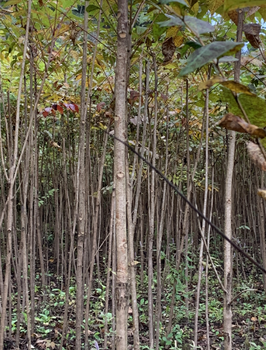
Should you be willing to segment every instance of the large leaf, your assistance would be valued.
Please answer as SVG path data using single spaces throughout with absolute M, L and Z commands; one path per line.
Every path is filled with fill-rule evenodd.
M 239 94 L 238 98 L 249 119 L 250 123 L 262 128 L 266 127 L 266 100 L 255 95 Z M 220 98 L 223 102 L 227 104 L 229 112 L 230 112 L 236 115 L 242 116 L 242 113 L 238 106 L 238 105 L 231 91 L 225 87 L 221 87 L 221 91 L 219 94 Z M 260 141 L 266 149 L 266 139 Z
M 184 25 L 184 23 L 191 29 L 198 34 L 208 33 L 209 32 L 213 32 L 215 29 L 215 27 L 209 23 L 205 21 L 203 21 L 195 17 L 187 16 L 184 17 L 184 21 L 180 18 L 176 16 L 172 15 L 167 15 L 165 16 L 169 18 L 169 20 L 163 22 L 159 22 L 159 25 L 163 27 L 168 26 L 180 26 Z
M 242 47 L 243 43 L 228 41 L 224 41 L 226 42 L 213 42 L 208 45 L 207 45 L 196 50 L 188 57 L 187 62 L 187 66 L 180 71 L 179 76 L 181 77 L 186 75 L 196 70 L 196 69 L 201 67 L 207 63 L 210 62 L 215 59 L 238 46 L 238 50 Z
M 226 12 L 233 9 L 240 8 L 258 6 L 265 6 L 265 0 L 225 0 L 224 3 L 224 8 L 225 12 Z

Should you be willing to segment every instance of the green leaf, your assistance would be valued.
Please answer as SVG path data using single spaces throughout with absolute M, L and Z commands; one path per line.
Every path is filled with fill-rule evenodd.
M 255 95 L 239 94 L 238 98 L 249 119 L 250 123 L 259 127 L 263 129 L 266 125 L 266 100 Z M 230 90 L 224 87 L 221 87 L 221 92 L 218 94 L 222 102 L 227 104 L 229 112 L 236 115 L 242 117 L 242 113 L 238 106 L 232 93 Z M 266 139 L 260 141 L 266 149 Z
M 203 21 L 195 17 L 187 16 L 184 17 L 185 22 L 188 26 L 190 28 L 196 33 L 201 34 L 205 33 L 212 32 L 215 30 L 215 27 L 209 23 L 205 21 Z
M 184 17 L 184 21 L 180 18 L 176 16 L 172 15 L 165 15 L 170 19 L 167 21 L 157 23 L 162 27 L 177 26 L 183 26 L 185 23 L 192 30 L 197 34 L 201 34 L 209 32 L 213 32 L 215 29 L 215 27 L 209 23 L 205 21 L 200 20 L 195 17 L 190 16 L 186 16 Z
M 234 62 L 238 61 L 238 59 L 232 56 L 224 56 L 219 59 L 220 64 L 222 61 L 222 63 L 227 62 Z
M 184 25 L 184 23 L 179 17 L 171 15 L 164 15 L 170 19 L 167 21 L 162 22 L 158 22 L 158 23 L 161 27 L 176 26 L 180 26 Z
M 6 7 L 17 4 L 21 2 L 21 0 L 10 0 L 3 5 Z
M 89 5 L 86 9 L 86 11 L 89 13 L 97 10 L 101 10 L 100 9 L 98 6 L 94 5 Z
M 180 71 L 179 76 L 180 77 L 187 75 L 192 72 L 201 67 L 207 63 L 210 62 L 215 59 L 229 51 L 238 46 L 238 50 L 239 49 L 243 46 L 243 43 L 228 41 L 224 41 L 226 42 L 213 42 L 208 45 L 207 45 L 196 50 L 188 57 L 187 62 L 187 66 Z
M 264 5 L 265 7 L 265 0 L 225 0 L 224 5 L 224 11 L 226 12 L 231 10 L 234 9 L 247 7 L 262 6 Z
M 203 46 L 198 42 L 192 41 L 188 41 L 190 42 L 186 42 L 185 45 L 189 45 L 187 46 L 191 47 L 196 50 L 197 49 Z
M 183 0 L 160 0 L 159 3 L 162 4 L 167 4 L 172 2 L 176 2 L 181 4 L 187 7 L 188 7 L 188 4 Z

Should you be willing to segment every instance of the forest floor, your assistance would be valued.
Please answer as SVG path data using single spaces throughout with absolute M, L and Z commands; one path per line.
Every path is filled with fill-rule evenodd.
M 234 281 L 234 300 L 232 305 L 233 315 L 233 350 L 245 349 L 254 350 L 266 349 L 266 298 L 263 287 L 262 277 L 250 274 L 247 281 L 242 279 L 241 283 Z M 49 290 L 44 291 L 38 285 L 41 276 L 36 275 L 35 298 L 36 309 L 35 314 L 35 330 L 31 338 L 32 349 L 44 350 L 49 349 L 59 349 L 63 324 L 65 290 L 61 278 L 57 278 L 53 272 L 48 277 Z M 166 330 L 170 308 L 172 285 L 170 276 L 166 281 L 165 291 L 162 302 L 162 320 L 160 349 L 190 350 L 192 346 L 195 310 L 195 293 L 197 284 L 194 277 L 189 285 L 188 300 L 189 312 L 186 308 L 185 295 L 185 287 L 179 279 L 177 283 L 176 302 L 171 336 L 166 340 Z M 95 282 L 94 289 L 91 299 L 91 310 L 89 324 L 89 342 L 91 350 L 105 349 L 111 349 L 112 332 L 111 327 L 112 313 L 104 314 L 105 296 L 105 284 Z M 209 294 L 208 298 L 210 339 L 211 349 L 223 349 L 223 293 L 215 278 L 212 275 L 209 279 Z M 149 349 L 148 343 L 147 276 L 144 277 L 142 286 L 138 280 L 138 295 L 140 338 L 141 350 Z M 70 293 L 68 323 L 68 329 L 63 349 L 70 350 L 75 349 L 75 299 L 76 287 L 75 282 L 73 278 Z M 202 286 L 199 314 L 198 339 L 198 349 L 207 349 L 205 306 L 205 296 L 204 292 L 205 286 Z M 12 310 L 11 332 L 5 340 L 4 345 L 5 350 L 17 349 L 15 345 L 16 323 L 16 292 L 13 296 L 14 304 Z M 26 323 L 22 321 L 20 329 L 20 340 L 19 349 L 27 350 Z M 128 336 L 129 342 L 128 350 L 133 349 L 132 322 L 132 317 L 129 312 Z M 103 348 L 104 330 L 104 324 L 107 316 L 109 333 L 107 348 Z M 109 307 L 110 311 L 112 300 L 110 297 Z

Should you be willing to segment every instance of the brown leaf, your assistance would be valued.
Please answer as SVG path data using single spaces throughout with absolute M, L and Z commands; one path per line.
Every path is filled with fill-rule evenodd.
M 250 24 L 245 24 L 243 27 L 243 31 L 246 33 L 253 35 L 259 35 L 261 30 L 261 26 L 260 24 L 252 23 L 248 23 Z
M 241 57 L 241 65 L 244 66 L 249 65 L 247 64 L 252 64 L 258 67 L 262 67 L 263 64 L 262 61 L 256 58 L 248 56 L 243 56 L 245 57 Z
M 254 36 L 256 35 L 249 34 L 245 32 L 246 39 L 248 40 L 252 47 L 257 48 L 259 48 L 261 43 L 261 41 L 259 37 L 260 36 Z
M 241 118 L 230 113 L 228 113 L 222 118 L 218 124 L 218 125 L 227 129 L 230 130 L 236 131 L 242 133 L 247 133 L 246 128 L 243 128 L 243 127 L 240 123 L 242 119 Z
M 238 12 L 236 10 L 232 10 L 228 12 L 228 15 L 233 22 L 237 25 L 238 23 Z
M 252 23 L 248 23 L 250 24 L 246 24 L 243 26 L 243 30 L 245 33 L 245 35 L 250 44 L 255 48 L 259 48 L 261 41 L 259 36 L 261 29 L 261 28 L 260 24 Z
M 266 136 L 266 131 L 262 128 L 260 128 L 254 125 L 246 123 L 242 118 L 239 122 L 239 125 L 243 127 L 244 130 L 246 130 L 246 132 L 255 137 L 261 138 L 265 138 Z
M 162 52 L 164 56 L 164 63 L 168 63 L 172 58 L 174 54 L 176 47 L 172 37 L 164 41 L 164 43 L 162 45 Z
M 130 92 L 130 96 L 128 100 L 128 101 L 131 105 L 135 102 L 139 100 L 139 95 L 140 97 L 139 91 L 131 90 Z
M 264 156 L 261 151 L 259 146 L 254 143 L 250 141 L 248 142 L 246 142 L 246 143 L 248 154 L 250 158 L 255 164 L 257 167 L 264 171 L 266 171 L 266 161 Z
M 97 104 L 96 108 L 99 113 L 102 109 L 104 109 L 106 104 L 104 103 L 106 102 L 101 102 Z
M 221 120 L 218 124 L 219 125 L 224 128 L 242 133 L 247 133 L 255 137 L 262 138 L 266 137 L 266 132 L 265 130 L 254 125 L 248 123 L 241 118 L 237 116 L 230 113 L 227 113 Z

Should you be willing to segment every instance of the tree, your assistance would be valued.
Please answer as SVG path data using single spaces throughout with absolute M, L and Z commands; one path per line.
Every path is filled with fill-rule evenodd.
M 126 153 L 125 145 L 115 138 L 114 151 L 114 175 L 116 212 L 115 223 L 117 258 L 116 292 L 116 346 L 117 350 L 127 349 L 127 326 L 128 304 L 129 295 L 128 284 L 128 270 L 127 241 L 126 218 L 126 161 L 125 157 Z M 117 43 L 117 49 L 115 75 L 115 137 L 124 142 L 126 141 L 126 102 L 128 69 L 128 42 L 129 38 L 128 21 L 128 5 L 126 0 L 119 0 L 118 4 Z

